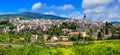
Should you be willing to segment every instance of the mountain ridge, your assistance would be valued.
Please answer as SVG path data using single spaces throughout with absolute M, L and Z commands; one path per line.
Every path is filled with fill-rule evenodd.
M 30 12 L 24 12 L 20 14 L 10 14 L 0 15 L 0 19 L 1 19 L 5 18 L 3 19 L 15 18 L 20 17 L 28 19 L 42 19 L 40 18 L 44 19 L 57 20 L 62 20 L 67 19 L 69 18 L 62 17 L 51 15 L 43 14 Z
M 120 22 L 114 21 L 115 22 L 110 22 L 113 24 L 120 24 Z

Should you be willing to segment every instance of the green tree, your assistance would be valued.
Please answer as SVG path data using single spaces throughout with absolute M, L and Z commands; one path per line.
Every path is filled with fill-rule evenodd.
M 120 39 L 120 30 L 119 32 L 118 39 Z
M 78 40 L 78 36 L 74 35 L 70 38 L 73 42 L 74 41 Z
M 1 42 L 5 42 L 9 41 L 9 37 L 10 39 L 9 34 L 10 33 L 2 33 L 0 36 L 0 40 Z
M 109 24 L 107 21 L 106 23 L 105 26 L 106 24 L 105 30 L 105 34 L 109 34 L 109 29 L 108 31 L 109 27 L 108 28 Z
M 100 32 L 98 32 L 98 37 L 97 35 L 99 41 L 100 40 L 102 39 L 102 33 Z
M 80 40 L 82 36 L 83 35 L 79 32 L 78 36 L 78 40 Z
M 94 30 L 90 29 L 90 33 L 92 36 L 93 31 Z
M 87 39 L 87 40 L 92 41 L 96 40 L 95 39 L 93 36 L 89 36 Z
M 56 26 L 52 26 L 52 27 L 47 30 L 49 31 L 47 31 L 49 35 L 55 35 L 59 36 L 61 33 L 61 32 L 60 28 Z

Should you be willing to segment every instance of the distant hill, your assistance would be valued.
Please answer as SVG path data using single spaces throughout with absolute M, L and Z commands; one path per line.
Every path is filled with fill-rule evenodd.
M 120 22 L 110 22 L 113 24 L 119 24 L 120 26 Z
M 41 18 L 53 20 L 63 20 L 68 18 L 66 18 L 52 15 L 48 15 L 36 13 L 28 12 L 24 12 L 20 14 L 12 14 L 0 15 L 0 20 L 3 19 L 15 18 L 19 17 L 19 18 L 32 19 L 41 19 Z

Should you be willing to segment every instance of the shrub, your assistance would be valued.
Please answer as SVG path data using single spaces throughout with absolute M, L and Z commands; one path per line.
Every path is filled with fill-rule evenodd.
M 86 39 L 89 41 L 94 41 L 96 39 L 92 36 L 90 36 Z

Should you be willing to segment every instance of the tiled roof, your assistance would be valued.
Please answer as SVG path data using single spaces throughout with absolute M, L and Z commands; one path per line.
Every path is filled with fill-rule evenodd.
M 68 34 L 79 34 L 79 33 L 83 34 L 85 32 L 71 32 Z

